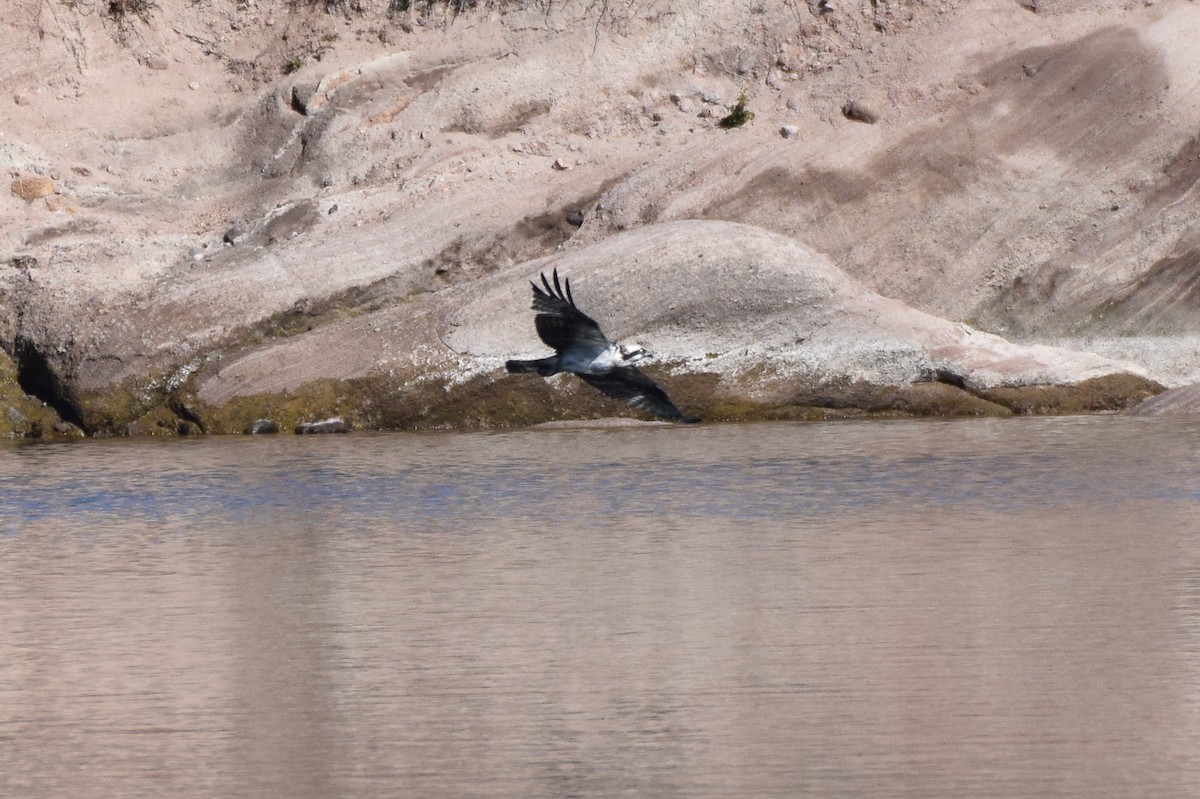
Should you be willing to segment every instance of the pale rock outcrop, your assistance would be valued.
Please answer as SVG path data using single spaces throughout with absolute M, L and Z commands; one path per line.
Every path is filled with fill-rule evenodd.
M 1002 385 L 1071 384 L 1108 374 L 1140 372 L 1136 365 L 1057 347 L 1018 345 L 961 324 L 940 319 L 874 293 L 833 265 L 827 258 L 789 238 L 738 223 L 683 221 L 642 227 L 563 254 L 510 267 L 472 283 L 422 296 L 414 301 L 272 343 L 220 361 L 196 382 L 199 399 L 218 406 L 237 396 L 294 390 L 317 379 L 345 380 L 381 373 L 411 374 L 422 380 L 437 376 L 454 382 L 489 373 L 502 380 L 505 358 L 534 357 L 546 351 L 533 330 L 528 280 L 555 269 L 571 281 L 576 301 L 614 340 L 635 337 L 658 355 L 673 373 L 712 372 L 743 384 L 749 397 L 770 400 L 773 387 L 799 377 L 813 383 L 862 383 L 890 385 L 936 380 L 978 390 Z
M 1200 48 L 1200 14 L 1189 0 L 1145 4 L 1082 0 L 1032 14 L 1010 0 L 862 5 L 653 0 L 624 7 L 570 2 L 530 7 L 500 3 L 458 14 L 429 3 L 396 18 L 380 5 L 164 0 L 115 19 L 121 4 L 87 9 L 20 0 L 0 24 L 0 74 L 7 86 L 0 168 L 53 179 L 52 203 L 0 195 L 0 344 L 38 398 L 95 431 L 116 430 L 151 404 L 186 418 L 188 396 L 213 405 L 305 385 L 305 381 L 385 376 L 397 385 L 492 380 L 504 357 L 539 348 L 529 322 L 525 279 L 554 264 L 570 274 L 612 335 L 643 334 L 678 375 L 716 375 L 732 397 L 778 399 L 789 382 L 894 385 L 920 379 L 979 393 L 1002 385 L 1067 384 L 1123 370 L 1173 387 L 1200 381 L 1200 298 L 1195 277 L 1200 249 Z M 744 95 L 748 124 L 726 131 L 717 124 Z
M 1149 398 L 1130 410 L 1131 415 L 1144 416 L 1174 416 L 1179 415 L 1200 416 L 1200 383 L 1175 388 L 1153 397 Z

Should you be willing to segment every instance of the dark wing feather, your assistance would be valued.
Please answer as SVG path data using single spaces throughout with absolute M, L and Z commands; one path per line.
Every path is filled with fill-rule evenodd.
M 561 284 L 555 268 L 553 274 L 553 284 L 541 273 L 542 288 L 531 281 L 533 292 L 532 309 L 537 312 L 535 326 L 540 337 L 544 343 L 560 352 L 571 345 L 583 342 L 591 342 L 606 349 L 610 343 L 594 320 L 575 307 L 568 280 Z
M 579 374 L 580 378 L 610 397 L 628 402 L 631 406 L 669 420 L 687 423 L 693 423 L 701 421 L 697 418 L 684 416 L 681 412 L 670 400 L 665 392 L 650 378 L 635 367 L 628 366 L 617 368 L 605 375 Z

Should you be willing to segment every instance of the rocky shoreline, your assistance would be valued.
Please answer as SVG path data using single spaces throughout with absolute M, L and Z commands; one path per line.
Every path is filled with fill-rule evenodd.
M 241 397 L 217 407 L 209 407 L 185 391 L 148 400 L 120 392 L 85 400 L 86 427 L 67 421 L 51 407 L 22 391 L 6 367 L 0 375 L 0 401 L 7 413 L 0 421 L 0 437 L 51 440 L 92 436 L 313 433 L 341 433 L 353 430 L 460 430 L 505 429 L 576 420 L 602 420 L 629 413 L 619 405 L 563 379 L 549 384 L 528 376 L 500 378 L 481 377 L 458 386 L 434 383 L 415 388 L 372 377 L 347 381 L 315 381 L 295 391 Z M 1080 384 L 1011 386 L 975 392 L 937 381 L 900 386 L 795 384 L 792 396 L 769 401 L 744 400 L 738 387 L 714 389 L 718 376 L 701 372 L 659 378 L 708 422 L 825 420 L 932 416 L 997 417 L 1019 415 L 1070 415 L 1119 412 L 1138 408 L 1164 388 L 1144 378 L 1122 374 L 1089 379 Z M 1194 400 L 1186 410 L 1194 414 Z
M 637 338 L 660 356 L 649 369 L 681 407 L 712 421 L 896 416 L 1109 413 L 1129 410 L 1169 388 L 1153 412 L 1196 412 L 1185 386 L 1200 383 L 1200 206 L 1199 10 L 1187 0 L 1132 7 L 1119 3 L 931 3 L 828 6 L 756 3 L 643 4 L 617 13 L 584 4 L 474 6 L 455 16 L 439 5 L 390 6 L 165 0 L 130 14 L 48 16 L 41 4 L 0 30 L 0 73 L 14 88 L 0 151 L 12 188 L 0 201 L 0 437 L 240 434 L 268 421 L 277 429 L 490 429 L 636 414 L 571 379 L 506 375 L 503 359 L 542 354 L 528 311 L 528 279 L 552 267 L 571 277 L 579 304 L 617 338 Z

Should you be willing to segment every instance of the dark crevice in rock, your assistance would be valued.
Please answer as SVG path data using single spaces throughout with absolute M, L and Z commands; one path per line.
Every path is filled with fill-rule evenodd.
M 19 336 L 14 340 L 12 356 L 17 368 L 17 381 L 22 391 L 44 403 L 51 408 L 65 421 L 87 431 L 76 402 L 70 390 L 61 378 L 54 372 L 45 356 L 32 341 L 24 337 Z
M 194 426 L 202 434 L 208 432 L 204 421 L 190 408 L 181 400 L 177 398 L 171 398 L 168 403 L 169 408 L 179 419 L 175 429 L 181 434 L 192 433 L 191 426 Z

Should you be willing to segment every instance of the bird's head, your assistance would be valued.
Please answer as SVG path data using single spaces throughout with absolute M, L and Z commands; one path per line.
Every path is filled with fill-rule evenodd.
M 652 358 L 653 354 L 643 346 L 635 343 L 636 344 L 621 344 L 619 348 L 622 360 L 625 364 L 630 365 L 636 364 L 642 361 Z

